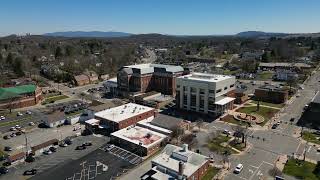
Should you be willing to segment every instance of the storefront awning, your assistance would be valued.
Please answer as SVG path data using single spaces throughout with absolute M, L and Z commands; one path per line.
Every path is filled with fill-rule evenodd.
M 235 98 L 228 97 L 224 97 L 224 98 L 215 102 L 216 105 L 224 105 L 229 103 L 235 100 Z

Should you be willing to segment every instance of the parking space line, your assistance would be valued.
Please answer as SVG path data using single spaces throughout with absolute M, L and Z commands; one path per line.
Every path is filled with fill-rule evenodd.
M 263 163 L 273 166 L 274 166 L 274 164 L 264 161 L 263 162 Z
M 250 166 L 254 168 L 259 168 L 259 167 L 251 165 Z

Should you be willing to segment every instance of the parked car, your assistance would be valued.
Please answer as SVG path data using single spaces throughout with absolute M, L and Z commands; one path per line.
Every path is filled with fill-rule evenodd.
M 275 129 L 279 126 L 277 124 L 273 124 L 272 127 L 272 129 Z
M 70 139 L 65 139 L 64 141 L 67 145 L 71 145 L 72 144 L 72 140 Z
M 10 136 L 6 135 L 2 137 L 4 138 L 2 139 L 6 139 L 5 140 L 12 138 Z
M 32 170 L 28 170 L 23 173 L 23 175 L 34 175 L 38 172 L 37 171 L 36 169 L 30 169 Z
M 29 122 L 29 124 L 28 122 L 29 126 L 34 126 L 36 124 L 33 122 Z
M 59 144 L 60 147 L 67 147 L 69 145 L 67 144 L 63 142 L 64 143 Z
M 291 117 L 290 122 L 293 122 L 295 119 L 296 118 L 292 118 Z
M 30 111 L 26 111 L 26 114 L 31 115 L 33 113 Z
M 25 161 L 29 163 L 32 162 L 36 161 L 35 160 L 35 158 L 31 155 L 30 154 L 26 157 Z
M 239 174 L 242 170 L 243 169 L 243 165 L 242 164 L 238 164 L 234 170 L 235 175 L 236 174 Z
M 22 116 L 24 115 L 20 112 L 17 112 L 17 116 Z
M 11 127 L 10 130 L 11 131 L 15 131 L 18 130 L 14 127 Z
M 0 116 L 0 120 L 5 120 L 6 119 L 5 116 Z
M 0 174 L 7 174 L 9 171 L 6 167 L 0 167 Z
M 4 151 L 12 151 L 12 148 L 8 146 L 5 146 L 4 149 Z
M 86 149 L 86 146 L 78 146 L 77 145 L 76 150 L 82 150 Z
M 92 146 L 92 142 L 86 142 L 81 145 L 85 146 Z
M 224 128 L 223 134 L 230 135 L 232 134 L 229 130 L 225 129 Z
M 14 133 L 10 134 L 10 137 L 16 137 L 16 135 L 17 134 Z
M 49 150 L 45 150 L 44 152 L 43 150 L 43 154 L 48 155 L 49 155 L 53 153 Z
M 22 135 L 22 132 L 21 131 L 17 131 L 19 132 L 14 133 L 18 136 Z
M 4 161 L 3 166 L 10 166 L 11 164 L 11 162 L 7 162 L 9 161 L 5 162 Z
M 51 148 L 50 146 L 49 150 L 52 152 L 56 152 L 57 148 L 56 148 L 52 146 Z

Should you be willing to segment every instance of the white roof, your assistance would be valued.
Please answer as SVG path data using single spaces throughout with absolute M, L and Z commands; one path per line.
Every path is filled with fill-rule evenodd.
M 166 69 L 166 71 L 175 73 L 176 72 L 180 72 L 184 70 L 183 67 L 179 66 L 170 65 L 160 64 L 139 64 L 135 65 L 123 66 L 126 68 L 131 68 L 140 69 L 140 73 L 143 74 L 153 73 L 154 72 L 154 68 L 162 68 Z
M 187 75 L 178 77 L 178 79 L 184 79 L 200 81 L 213 82 L 217 82 L 222 81 L 228 79 L 235 78 L 232 76 L 223 75 L 215 74 L 199 73 L 194 73 Z
M 161 154 L 154 158 L 152 161 L 154 163 L 171 170 L 177 172 L 179 171 L 179 162 L 183 161 L 184 163 L 184 168 L 183 175 L 187 177 L 189 177 L 200 168 L 203 164 L 207 162 L 208 157 L 202 155 L 189 150 L 183 152 L 181 147 L 176 146 L 171 144 L 168 144 L 164 149 Z M 182 159 L 178 158 L 181 157 Z
M 97 117 L 111 121 L 117 122 L 117 123 L 127 119 L 149 111 L 154 110 L 154 108 L 149 107 L 133 103 L 129 103 L 127 104 L 112 108 L 102 111 L 95 113 L 95 117 Z
M 220 105 L 224 105 L 236 99 L 234 98 L 228 97 L 224 97 L 224 98 L 215 102 L 215 104 Z
M 157 144 L 164 140 L 163 139 L 167 137 L 166 135 L 150 130 L 149 129 L 137 126 L 129 126 L 129 127 L 119 130 L 115 132 L 111 133 L 111 136 L 114 136 L 130 142 L 135 144 L 140 145 L 146 148 L 152 147 L 155 144 Z
M 84 122 L 91 125 L 99 125 L 100 120 L 94 119 L 90 119 Z

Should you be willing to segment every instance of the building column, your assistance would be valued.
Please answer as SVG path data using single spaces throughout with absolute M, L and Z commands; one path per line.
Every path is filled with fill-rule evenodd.
M 199 112 L 200 100 L 200 89 L 198 88 L 196 88 L 196 111 Z

